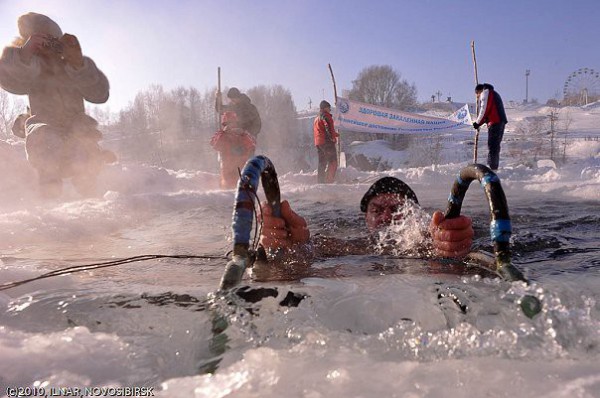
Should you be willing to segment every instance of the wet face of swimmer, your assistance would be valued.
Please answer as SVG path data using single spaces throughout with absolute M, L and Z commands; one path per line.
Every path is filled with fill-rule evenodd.
M 373 197 L 368 203 L 365 218 L 367 226 L 370 232 L 373 232 L 385 227 L 391 225 L 393 221 L 397 221 L 401 219 L 403 215 L 398 211 L 405 204 L 405 199 L 402 195 L 395 193 L 383 193 Z

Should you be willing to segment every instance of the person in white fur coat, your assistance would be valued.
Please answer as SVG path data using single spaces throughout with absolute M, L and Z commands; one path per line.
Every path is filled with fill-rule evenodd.
M 5 47 L 0 58 L 0 87 L 15 95 L 29 95 L 30 115 L 25 122 L 26 150 L 28 161 L 37 171 L 42 195 L 49 197 L 61 196 L 64 178 L 71 178 L 74 186 L 81 195 L 88 196 L 96 193 L 96 179 L 104 164 L 116 161 L 114 153 L 101 149 L 98 143 L 102 137 L 95 119 L 85 114 L 84 100 L 96 104 L 106 103 L 109 96 L 109 83 L 106 77 L 96 66 L 93 60 L 83 55 L 77 37 L 70 34 L 63 34 L 59 25 L 47 16 L 35 13 L 27 13 L 18 18 L 19 35 L 10 46 Z

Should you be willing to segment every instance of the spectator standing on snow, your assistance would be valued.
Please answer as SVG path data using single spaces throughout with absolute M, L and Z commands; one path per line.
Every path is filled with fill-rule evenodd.
M 318 183 L 333 183 L 335 180 L 335 176 L 337 169 L 337 155 L 336 144 L 338 135 L 335 130 L 333 118 L 331 114 L 331 106 L 327 101 L 323 100 L 320 104 L 320 109 L 319 114 L 314 120 L 313 126 L 314 142 L 318 152 L 318 167 L 317 171 L 318 177 Z
M 240 92 L 238 88 L 232 86 L 227 93 L 227 97 L 231 102 L 228 104 L 222 104 L 220 91 L 217 93 L 216 102 L 216 110 L 221 112 L 230 111 L 234 112 L 236 114 L 237 126 L 247 132 L 256 140 L 262 128 L 262 123 L 260 115 L 255 105 L 251 101 L 249 97 L 245 94 Z M 250 157 L 254 156 L 254 150 L 250 155 Z
M 475 90 L 479 104 L 479 113 L 473 125 L 474 129 L 479 129 L 483 123 L 488 125 L 488 165 L 493 171 L 497 171 L 499 164 L 500 149 L 506 123 L 508 122 L 501 96 L 496 92 L 491 84 L 486 83 L 476 85 Z
M 79 41 L 75 35 L 63 34 L 58 24 L 44 14 L 28 13 L 18 18 L 19 37 L 10 45 L 5 47 L 0 58 L 0 87 L 11 93 L 29 96 L 30 116 L 25 114 L 26 120 L 19 119 L 14 130 L 15 134 L 26 139 L 26 150 L 29 163 L 37 170 L 41 193 L 47 197 L 58 197 L 62 191 L 62 180 L 70 177 L 78 192 L 85 196 L 95 194 L 96 179 L 103 165 L 115 161 L 116 157 L 112 152 L 101 149 L 98 143 L 103 135 L 97 128 L 97 121 L 85 113 L 84 101 L 99 104 L 107 102 L 109 94 L 109 84 L 106 77 L 89 57 L 83 56 Z
M 255 139 L 246 130 L 239 128 L 235 112 L 231 111 L 225 111 L 222 116 L 222 128 L 211 138 L 211 146 L 219 152 L 220 167 L 221 173 L 221 189 L 231 189 L 236 187 L 238 182 L 240 170 L 242 170 L 247 161 L 254 152 L 255 148 Z

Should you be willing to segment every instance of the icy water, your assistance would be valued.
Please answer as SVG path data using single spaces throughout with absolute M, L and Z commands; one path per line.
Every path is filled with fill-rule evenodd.
M 459 273 L 460 265 L 382 256 L 346 256 L 317 261 L 296 280 L 281 282 L 243 281 L 254 287 L 276 288 L 279 296 L 266 298 L 255 304 L 232 305 L 211 298 L 218 285 L 226 260 L 166 259 L 141 262 L 42 280 L 0 292 L 0 385 L 4 394 L 8 386 L 72 387 L 79 386 L 152 386 L 156 396 L 173 397 L 501 397 L 600 397 L 600 215 L 598 202 L 524 191 L 509 182 L 505 184 L 514 231 L 513 260 L 532 281 L 530 286 Z M 126 195 L 108 194 L 104 199 L 47 204 L 3 213 L 0 273 L 1 283 L 27 278 L 64 267 L 147 254 L 222 255 L 229 250 L 233 191 L 190 190 Z M 309 222 L 312 232 L 341 237 L 361 236 L 364 224 L 357 205 L 369 182 L 313 186 L 313 176 L 293 175 L 281 177 L 282 194 Z M 490 250 L 488 209 L 480 188 L 471 187 L 462 213 L 473 217 L 479 249 Z M 440 176 L 437 184 L 410 181 L 426 211 L 444 207 L 453 176 Z M 517 305 L 525 293 L 536 295 L 543 304 L 543 312 L 529 320 Z M 279 305 L 289 291 L 306 296 L 296 307 Z M 222 334 L 213 330 L 224 322 L 228 325 Z

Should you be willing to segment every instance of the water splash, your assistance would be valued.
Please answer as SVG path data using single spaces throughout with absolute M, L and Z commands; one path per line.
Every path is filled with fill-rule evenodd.
M 400 256 L 423 255 L 423 249 L 431 246 L 431 240 L 426 232 L 431 220 L 431 216 L 417 205 L 409 201 L 401 205 L 393 216 L 392 224 L 377 232 L 376 253 L 396 256 Z

